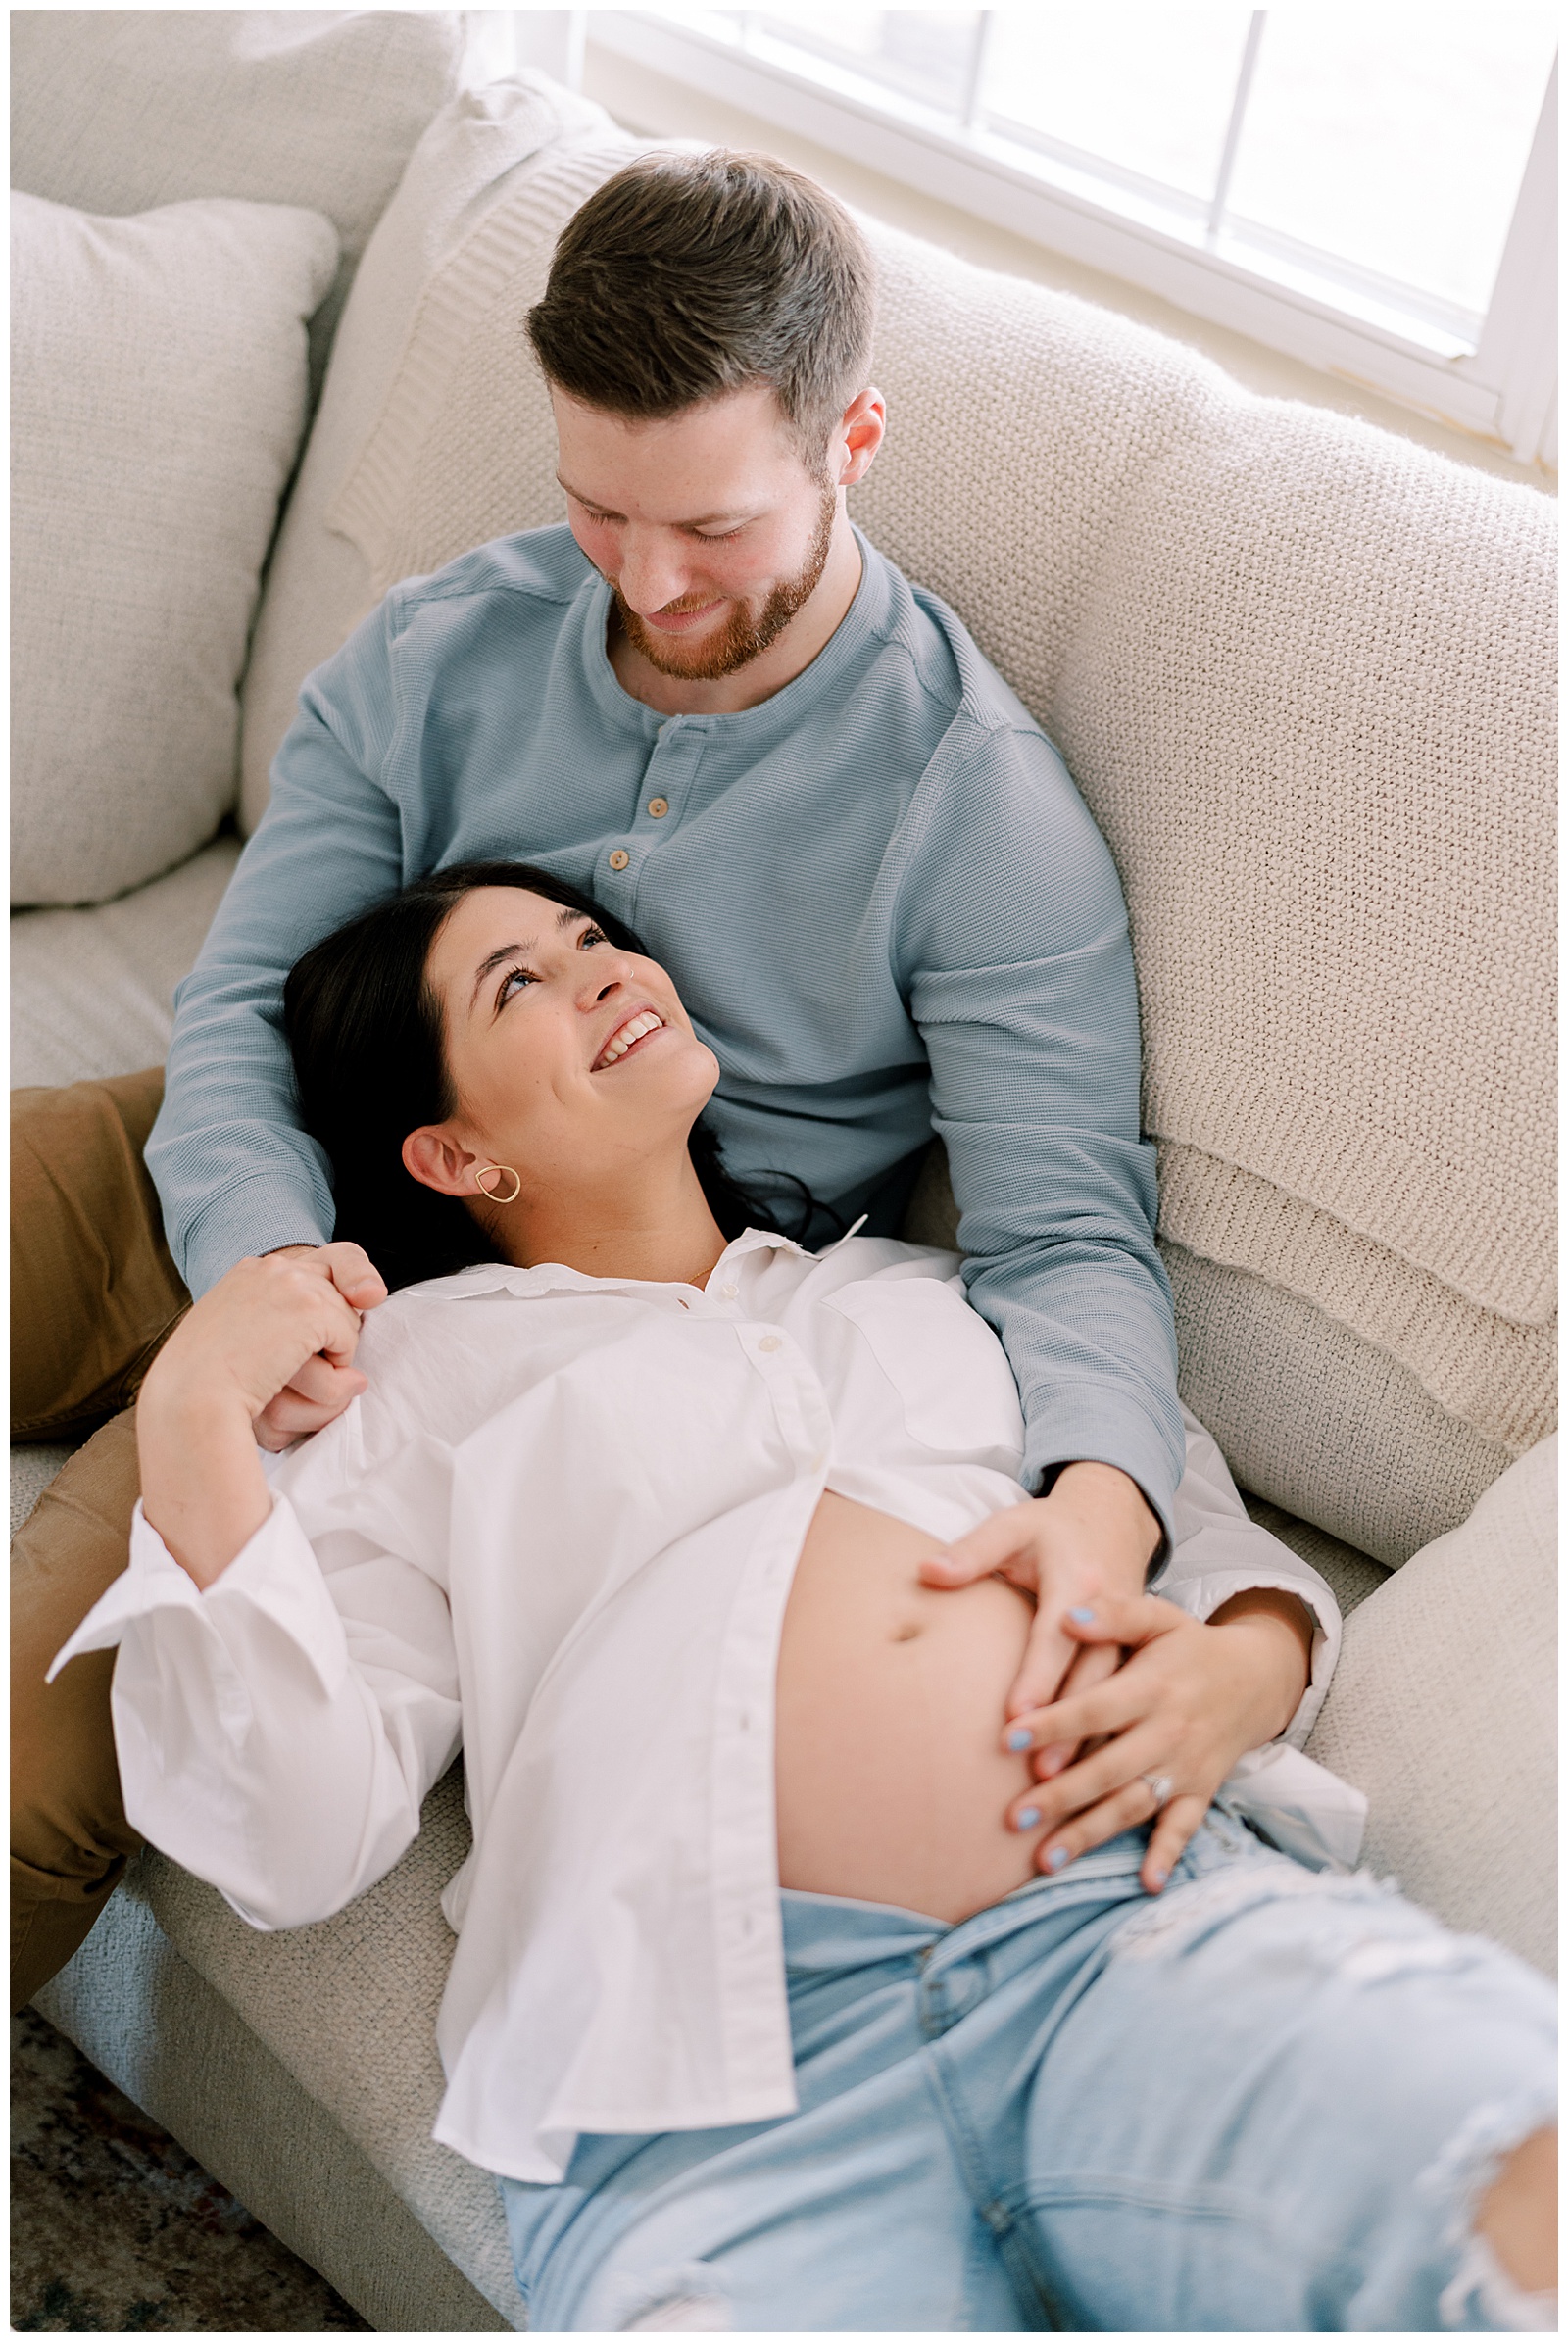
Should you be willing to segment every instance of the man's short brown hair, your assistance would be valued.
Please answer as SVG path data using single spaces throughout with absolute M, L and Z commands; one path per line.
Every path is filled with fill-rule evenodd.
M 715 149 L 701 155 L 658 153 L 634 161 L 600 187 L 567 222 L 557 245 L 544 297 L 528 314 L 527 331 L 547 378 L 571 397 L 626 416 L 657 419 L 752 383 L 770 384 L 809 464 L 819 464 L 836 421 L 869 378 L 874 301 L 873 263 L 864 239 L 845 210 L 814 182 L 765 157 Z

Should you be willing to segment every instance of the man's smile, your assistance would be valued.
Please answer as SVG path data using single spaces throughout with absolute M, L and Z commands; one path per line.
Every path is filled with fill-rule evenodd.
M 640 613 L 643 623 L 661 632 L 675 635 L 692 631 L 710 621 L 724 606 L 722 599 L 716 598 L 695 609 L 681 610 L 667 610 L 651 613 Z

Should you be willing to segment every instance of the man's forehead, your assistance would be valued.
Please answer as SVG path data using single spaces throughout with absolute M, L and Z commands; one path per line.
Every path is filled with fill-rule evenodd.
M 798 454 L 773 391 L 766 385 L 752 385 L 666 417 L 632 418 L 590 407 L 554 390 L 560 452 L 558 479 L 566 493 L 588 506 L 662 525 L 702 525 L 743 516 L 777 493 L 783 476 L 800 464 Z

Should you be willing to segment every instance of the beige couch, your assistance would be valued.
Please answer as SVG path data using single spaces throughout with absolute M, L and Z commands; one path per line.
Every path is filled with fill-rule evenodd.
M 1323 411 L 1252 399 L 1198 356 L 1123 320 L 875 228 L 884 289 L 877 362 L 893 434 L 854 511 L 886 553 L 951 602 L 1064 752 L 1118 858 L 1131 907 L 1146 1027 L 1146 1124 L 1161 1147 L 1161 1240 L 1176 1294 L 1184 1397 L 1215 1432 L 1260 1519 L 1316 1561 L 1357 1611 L 1313 1751 L 1369 1792 L 1368 1858 L 1450 1920 L 1552 1960 L 1553 1343 L 1550 990 L 1552 512 L 1548 501 Z M 20 206 L 18 666 L 14 1081 L 55 1082 L 156 1062 L 168 1039 L 172 987 L 193 956 L 239 848 L 219 818 L 253 827 L 299 682 L 388 585 L 492 535 L 561 517 L 547 405 L 519 333 L 561 222 L 633 145 L 598 110 L 536 78 L 492 79 L 480 16 L 39 13 L 14 21 L 15 183 L 66 213 Z M 420 1840 L 383 1884 L 325 1927 L 266 1937 L 151 1851 L 41 2007 L 377 2325 L 416 2331 L 520 2324 L 493 2185 L 428 2137 L 440 2086 L 432 2021 L 451 1947 L 436 1899 L 466 1839 L 457 1777 L 433 1792 Z M 198 359 L 268 313 L 271 407 L 214 422 L 222 400 L 260 397 L 250 359 L 227 387 L 132 376 L 141 295 L 94 328 L 126 379 L 112 398 L 78 397 L 49 285 L 88 263 L 173 305 L 155 349 L 185 328 Z M 177 477 L 183 439 L 134 433 L 138 403 L 189 396 L 218 466 L 250 432 L 249 505 Z M 157 495 L 124 505 L 122 576 L 99 501 L 85 557 L 64 563 L 76 432 L 91 436 L 100 500 L 151 464 Z M 189 617 L 135 635 L 145 576 L 174 543 L 176 510 Z M 202 661 L 203 708 L 116 680 L 185 652 Z M 66 1450 L 14 1450 L 14 1511 L 25 1511 Z M 929 1164 L 909 1233 L 952 1229 L 943 1165 Z M 178 298 L 189 270 L 215 271 L 193 326 Z M 209 197 L 287 210 L 210 216 Z

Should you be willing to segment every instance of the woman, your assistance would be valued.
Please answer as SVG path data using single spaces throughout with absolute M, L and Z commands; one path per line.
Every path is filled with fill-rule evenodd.
M 1305 1565 L 1250 1532 L 1215 1451 L 1194 1425 L 1165 1599 L 1101 1603 L 1065 1624 L 1080 1644 L 1137 1646 L 1112 1680 L 1038 1708 L 1014 1696 L 1035 1623 L 1025 1586 L 945 1584 L 945 1542 L 1020 1500 L 1021 1413 L 1001 1345 L 964 1302 L 952 1256 L 853 1237 L 813 1256 L 751 1216 L 695 1128 L 718 1075 L 662 971 L 574 891 L 523 865 L 483 865 L 427 879 L 309 953 L 286 996 L 304 1117 L 333 1163 L 340 1227 L 410 1283 L 364 1329 L 365 1391 L 348 1414 L 265 1475 L 251 1426 L 308 1354 L 341 1355 L 380 1287 L 352 1242 L 335 1247 L 334 1285 L 285 1259 L 244 1263 L 200 1301 L 158 1358 L 139 1402 L 144 1501 L 128 1570 L 60 1656 L 120 1641 L 114 1711 L 128 1815 L 262 1927 L 323 1918 L 385 1873 L 416 1832 L 421 1799 L 463 1743 L 475 1846 L 445 1898 L 459 1940 L 438 2027 L 449 2085 L 436 2134 L 502 2177 L 520 2285 L 536 2328 L 1514 2327 L 1543 2321 L 1550 2216 L 1550 1994 L 1529 1971 L 1357 1878 L 1315 1877 L 1245 1828 L 1233 1793 L 1183 1843 L 1167 1892 L 1149 1826 L 1179 1780 L 1199 1811 L 1244 1750 L 1307 1730 L 1337 1635 L 1331 1597 Z

